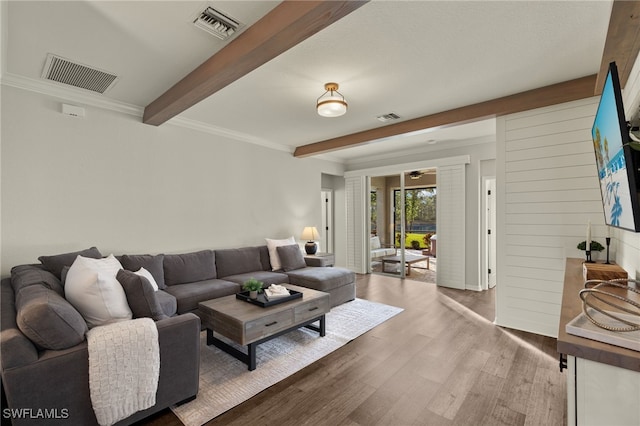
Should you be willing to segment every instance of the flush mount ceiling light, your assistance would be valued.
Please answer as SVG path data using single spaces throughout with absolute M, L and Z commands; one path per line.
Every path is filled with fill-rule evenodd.
M 317 110 L 318 114 L 324 117 L 337 117 L 345 114 L 347 110 L 347 105 L 342 94 L 338 92 L 339 84 L 331 82 L 325 84 L 325 93 L 317 99 Z
M 420 178 L 420 177 L 424 174 L 418 171 L 413 171 L 408 174 L 410 178 L 411 179 L 415 180 Z

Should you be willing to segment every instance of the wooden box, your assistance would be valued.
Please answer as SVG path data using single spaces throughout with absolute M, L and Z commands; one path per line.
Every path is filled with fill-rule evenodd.
M 628 273 L 617 264 L 591 263 L 583 263 L 583 277 L 585 281 L 590 280 L 602 280 L 623 279 L 628 278 Z

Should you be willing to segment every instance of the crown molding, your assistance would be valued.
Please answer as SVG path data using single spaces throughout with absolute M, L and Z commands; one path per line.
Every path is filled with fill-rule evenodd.
M 102 95 L 90 93 L 84 90 L 43 80 L 29 78 L 9 73 L 0 76 L 0 84 L 61 99 L 66 101 L 113 111 L 142 118 L 144 111 L 144 107 L 107 98 Z M 275 143 L 265 139 L 198 121 L 181 117 L 175 117 L 168 121 L 166 125 L 172 125 L 256 145 L 263 146 L 272 149 L 293 154 L 293 147 Z
M 262 146 L 276 150 L 293 154 L 293 147 L 275 143 L 265 139 L 257 137 L 244 133 L 204 123 L 199 121 L 177 116 L 166 122 L 165 124 L 177 126 L 215 135 L 228 138 L 239 141 Z
M 54 97 L 63 99 L 68 101 L 114 111 L 138 117 L 142 117 L 145 108 L 139 106 L 111 99 L 77 88 L 43 80 L 30 78 L 10 73 L 7 73 L 2 76 L 1 84 Z

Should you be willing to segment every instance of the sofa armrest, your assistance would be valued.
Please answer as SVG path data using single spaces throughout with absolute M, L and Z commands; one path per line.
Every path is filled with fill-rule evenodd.
M 1 303 L 0 314 L 0 361 L 3 370 L 28 364 L 34 362 L 38 359 L 38 351 L 34 345 L 21 331 L 17 325 L 16 319 L 15 296 L 9 279 L 2 279 L 0 299 Z
M 164 319 L 156 322 L 159 338 L 161 366 L 155 405 L 146 410 L 140 411 L 115 425 L 132 423 L 142 419 L 163 409 L 193 397 L 197 395 L 199 382 L 200 346 L 200 318 L 191 312 Z
M 2 382 L 9 407 L 16 408 L 39 408 L 56 409 L 67 417 L 58 421 L 59 424 L 75 424 L 92 425 L 97 423 L 90 399 L 87 341 L 73 347 L 58 351 L 49 350 L 41 352 L 37 361 L 2 371 Z M 161 366 L 155 405 L 146 410 L 140 411 L 117 424 L 129 424 L 191 397 L 197 394 L 199 378 L 200 332 L 200 320 L 196 315 L 189 313 L 156 322 L 159 340 Z M 14 425 L 30 424 L 28 419 L 13 419 Z

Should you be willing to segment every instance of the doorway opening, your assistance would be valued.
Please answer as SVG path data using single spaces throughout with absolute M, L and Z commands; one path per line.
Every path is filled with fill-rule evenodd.
M 370 244 L 370 253 L 369 272 L 387 274 L 436 283 L 436 202 L 437 194 L 435 169 L 411 171 L 400 174 L 370 177 L 369 194 Z

